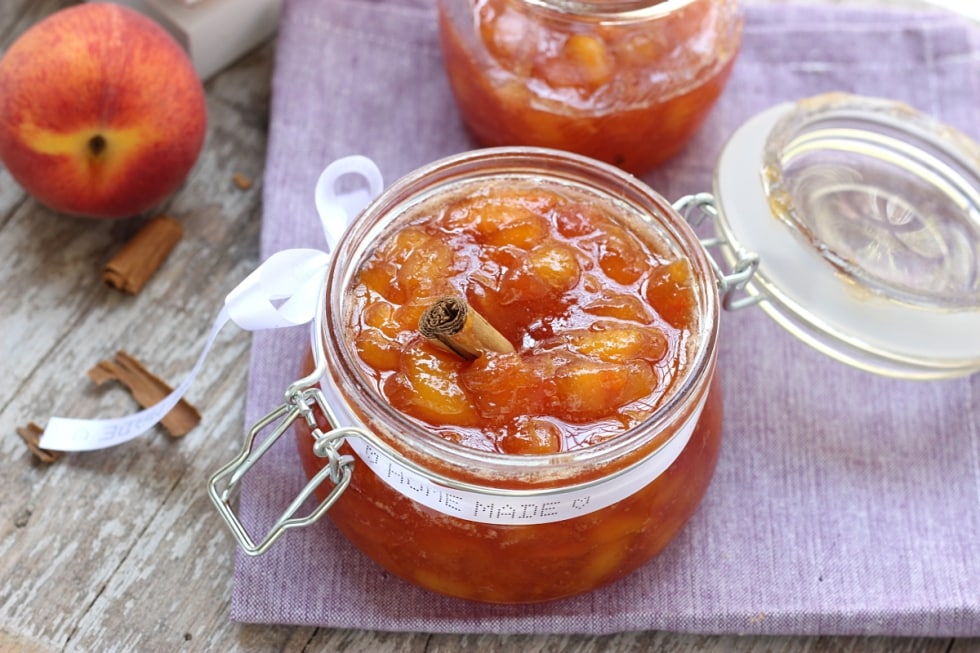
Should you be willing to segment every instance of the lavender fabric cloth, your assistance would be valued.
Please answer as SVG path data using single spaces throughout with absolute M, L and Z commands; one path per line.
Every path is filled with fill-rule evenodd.
M 533 606 L 489 606 L 437 596 L 391 577 L 346 542 L 325 518 L 312 527 L 288 532 L 265 556 L 237 559 L 231 617 L 240 621 L 404 631 L 602 633 L 646 629 L 715 633 L 980 635 L 980 377 L 925 383 L 880 378 L 833 363 L 780 330 L 757 309 L 723 317 L 720 369 L 726 391 L 725 441 L 714 481 L 697 515 L 663 554 L 621 582 L 581 597 Z M 354 152 L 376 160 L 389 182 L 425 163 L 474 146 L 463 130 L 442 70 L 432 3 L 426 0 L 285 0 L 279 36 L 265 186 L 262 256 L 290 247 L 322 247 L 313 201 L 314 181 L 327 162 Z M 682 154 L 645 179 L 667 198 L 710 189 L 714 160 L 737 125 L 767 106 L 835 89 L 899 99 L 978 137 L 978 37 L 971 27 L 946 14 L 822 6 L 747 6 L 744 47 L 727 90 L 696 139 Z M 248 425 L 279 404 L 309 339 L 306 329 L 255 334 L 246 415 Z M 243 521 L 256 532 L 271 525 L 304 482 L 291 437 L 285 438 L 245 480 L 241 508 Z

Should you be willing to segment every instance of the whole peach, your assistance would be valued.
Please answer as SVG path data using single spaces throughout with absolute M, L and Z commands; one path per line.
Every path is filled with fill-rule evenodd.
M 83 3 L 56 12 L 25 31 L 0 58 L 0 158 L 16 181 L 40 203 L 65 214 L 104 218 L 122 218 L 142 213 L 166 199 L 182 184 L 199 156 L 205 137 L 207 116 L 203 87 L 186 52 L 161 26 L 134 10 L 114 4 Z

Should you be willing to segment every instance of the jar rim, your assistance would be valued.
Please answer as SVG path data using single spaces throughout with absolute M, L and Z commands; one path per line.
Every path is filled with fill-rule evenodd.
M 523 0 L 529 6 L 570 15 L 574 15 L 578 18 L 586 18 L 598 20 L 615 20 L 620 21 L 647 20 L 668 14 L 694 3 L 699 0 Z
M 322 339 L 327 371 L 338 388 L 359 390 L 360 414 L 370 416 L 376 425 L 380 419 L 414 455 L 433 457 L 455 469 L 485 471 L 494 481 L 528 481 L 528 474 L 545 474 L 553 479 L 611 461 L 651 441 L 673 424 L 679 424 L 707 391 L 716 356 L 720 303 L 709 259 L 693 230 L 665 199 L 640 180 L 615 167 L 583 156 L 551 149 L 519 146 L 479 149 L 447 157 L 414 170 L 391 185 L 364 210 L 345 233 L 331 259 L 326 285 L 326 316 L 315 336 Z M 602 181 L 615 191 L 616 200 L 642 210 L 691 264 L 699 302 L 694 354 L 662 403 L 642 422 L 597 445 L 557 453 L 511 455 L 459 445 L 429 431 L 426 426 L 393 408 L 366 379 L 352 347 L 343 346 L 347 325 L 345 303 L 351 274 L 368 244 L 376 242 L 384 227 L 407 209 L 405 201 L 421 202 L 420 190 L 427 188 L 432 195 L 458 181 L 500 176 L 505 169 L 510 174 L 554 179 Z M 398 461 L 409 460 L 402 451 L 386 447 L 385 453 Z M 650 454 L 665 446 L 671 438 L 666 438 Z

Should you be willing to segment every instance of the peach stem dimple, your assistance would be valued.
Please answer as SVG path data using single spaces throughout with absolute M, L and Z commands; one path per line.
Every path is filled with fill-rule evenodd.
M 104 136 L 100 134 L 96 134 L 89 139 L 88 144 L 89 151 L 92 155 L 97 157 L 103 152 L 104 152 L 107 146 L 107 142 Z

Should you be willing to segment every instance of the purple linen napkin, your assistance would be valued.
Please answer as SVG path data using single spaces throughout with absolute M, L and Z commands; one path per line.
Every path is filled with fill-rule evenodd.
M 838 365 L 793 339 L 756 309 L 723 316 L 720 370 L 726 390 L 726 436 L 715 479 L 699 512 L 663 554 L 623 581 L 581 597 L 534 606 L 489 606 L 437 596 L 391 577 L 346 542 L 325 518 L 313 527 L 289 532 L 263 557 L 237 559 L 231 616 L 239 621 L 404 631 L 602 633 L 645 629 L 721 633 L 980 635 L 980 375 L 953 381 L 917 383 L 880 378 Z M 274 79 L 262 242 L 263 257 L 284 248 L 322 245 L 313 202 L 313 187 L 321 168 L 337 157 L 359 152 L 377 161 L 389 183 L 423 163 L 473 147 L 462 128 L 442 70 L 431 1 L 286 0 L 282 17 Z M 980 134 L 976 32 L 946 14 L 782 5 L 748 7 L 743 51 L 726 92 L 697 138 L 685 152 L 645 179 L 667 198 L 710 189 L 713 164 L 723 144 L 741 122 L 772 104 L 834 90 L 900 99 L 976 137 Z M 281 402 L 284 389 L 295 377 L 308 338 L 305 328 L 254 335 L 246 419 L 249 425 Z M 243 521 L 256 532 L 271 525 L 305 481 L 290 437 L 246 477 L 241 508 Z

